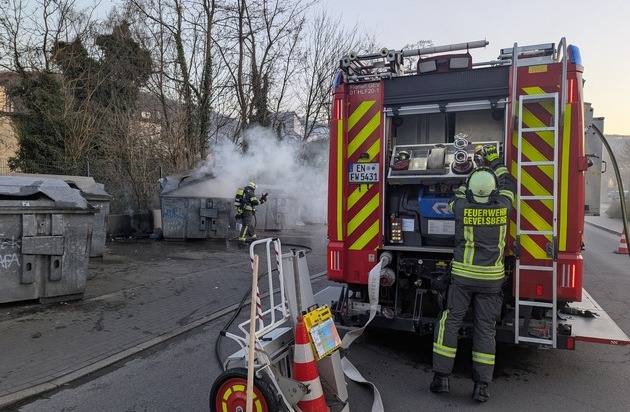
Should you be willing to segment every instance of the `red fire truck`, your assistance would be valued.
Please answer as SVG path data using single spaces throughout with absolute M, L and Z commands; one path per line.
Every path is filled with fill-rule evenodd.
M 370 325 L 430 334 L 445 299 L 444 281 L 452 258 L 454 241 L 454 217 L 447 206 L 454 189 L 462 185 L 475 165 L 475 146 L 487 144 L 498 145 L 500 156 L 517 182 L 517 193 L 506 242 L 504 300 L 501 318 L 497 323 L 497 340 L 573 350 L 576 340 L 623 345 L 630 343 L 626 335 L 582 288 L 583 264 L 581 249 L 584 230 L 585 172 L 590 165 L 584 149 L 585 121 L 581 55 L 579 49 L 562 39 L 559 43 L 502 48 L 496 60 L 474 64 L 470 51 L 488 45 L 485 41 L 398 51 L 384 49 L 372 54 L 343 56 L 334 84 L 330 140 L 328 226 L 328 279 L 344 284 L 334 307 L 338 321 L 349 326 L 366 324 L 370 307 L 378 308 Z M 377 302 L 370 302 L 370 271 L 381 261 Z M 471 322 L 460 333 L 471 334 Z

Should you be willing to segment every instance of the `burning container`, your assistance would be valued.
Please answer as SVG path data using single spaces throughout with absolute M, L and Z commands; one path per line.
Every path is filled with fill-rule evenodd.
M 269 231 L 280 230 L 295 229 L 300 205 L 296 196 L 291 196 L 283 190 L 276 186 L 260 184 L 261 189 L 257 190 L 257 196 L 259 196 L 264 192 L 269 192 L 269 196 L 265 204 L 257 207 L 256 220 L 256 226 L 257 230 Z
M 3 273 L 0 279 L 0 303 L 37 299 L 41 301 L 50 301 L 76 299 L 82 298 L 85 290 L 95 210 L 86 200 L 77 189 L 73 189 L 63 180 L 38 177 L 16 176 L 0 177 L 0 269 Z
M 226 238 L 237 236 L 237 223 L 235 219 L 234 194 L 240 185 L 229 183 L 230 188 L 225 188 L 225 182 L 220 182 L 210 174 L 195 173 L 188 175 L 173 175 L 163 179 L 160 199 L 162 223 L 162 234 L 165 239 Z M 297 199 L 286 194 L 280 187 L 261 183 L 256 193 L 260 197 L 265 191 L 270 193 L 266 203 L 257 207 L 256 220 L 256 231 L 267 231 L 291 229 L 295 228 L 299 210 Z M 230 197 L 225 197 L 228 192 Z
M 177 175 L 166 177 L 162 182 L 162 188 L 160 197 L 162 234 L 165 239 L 203 239 L 228 238 L 228 228 L 235 226 L 233 207 L 233 198 L 227 198 L 211 197 L 209 182 L 213 179 L 209 174 L 198 173 L 189 175 Z

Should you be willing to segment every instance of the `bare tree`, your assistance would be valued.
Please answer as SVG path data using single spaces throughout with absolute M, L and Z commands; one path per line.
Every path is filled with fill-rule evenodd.
M 273 127 L 272 108 L 277 110 L 283 106 L 286 96 L 288 80 L 295 69 L 295 63 L 291 58 L 298 42 L 305 23 L 305 12 L 311 4 L 300 0 L 291 2 L 275 0 L 237 0 L 232 3 L 228 2 L 224 10 L 223 18 L 219 20 L 221 37 L 216 38 L 221 58 L 228 73 L 229 81 L 227 87 L 233 90 L 238 109 L 239 128 L 234 132 L 233 141 L 241 143 L 246 151 L 247 143 L 241 141 L 243 132 L 251 124 Z
M 88 51 L 82 45 L 80 39 L 94 33 L 96 22 L 89 17 L 93 8 L 78 10 L 74 0 L 38 0 L 34 1 L 14 0 L 5 0 L 0 10 L 0 54 L 8 57 L 0 60 L 0 68 L 9 73 L 14 73 L 33 87 L 47 75 L 51 81 L 47 94 L 58 88 L 60 107 L 45 105 L 35 108 L 44 121 L 50 126 L 46 132 L 36 136 L 17 134 L 20 144 L 14 164 L 25 164 L 19 160 L 20 155 L 24 160 L 40 158 L 28 151 L 34 147 L 54 146 L 55 150 L 47 154 L 43 152 L 42 157 L 59 163 L 57 167 L 74 173 L 83 167 L 75 167 L 83 164 L 93 146 L 94 128 L 94 118 L 84 103 L 89 101 L 88 88 L 83 87 L 89 76 L 96 78 L 97 73 L 86 74 L 71 78 L 63 76 L 63 70 L 69 68 L 60 63 L 60 45 L 78 46 L 67 48 L 63 54 L 67 57 L 73 53 L 68 53 L 69 48 L 82 55 L 76 55 L 71 58 L 87 58 Z M 87 94 L 81 99 L 77 99 L 79 88 Z M 16 128 L 16 117 L 11 122 L 15 131 L 26 130 Z M 43 139 L 43 141 L 21 143 L 25 140 Z M 24 105 L 17 106 L 17 111 L 26 109 Z M 34 99 L 30 99 L 30 105 L 39 103 Z M 51 82 L 59 82 L 59 87 L 53 86 Z M 45 141 L 46 136 L 51 137 L 51 141 Z M 42 99 L 40 104 L 50 100 Z
M 300 62 L 293 85 L 293 89 L 304 124 L 304 129 L 301 137 L 303 141 L 308 140 L 317 126 L 322 123 L 328 124 L 330 113 L 332 83 L 338 70 L 340 58 L 350 51 L 359 49 L 366 40 L 361 39 L 357 27 L 345 27 L 342 23 L 342 17 L 332 18 L 327 13 L 321 13 L 312 19 L 308 25 L 305 38 L 297 55 Z
M 104 141 L 109 147 L 105 153 L 105 157 L 95 162 L 100 170 L 105 170 L 109 172 L 101 178 L 114 198 L 112 202 L 118 213 L 131 213 L 135 211 L 144 211 L 158 207 L 157 198 L 157 192 L 160 167 L 159 155 L 160 151 L 159 142 L 156 138 L 159 134 L 159 127 L 148 118 L 144 118 L 136 113 L 122 110 L 115 110 L 110 116 L 110 124 L 119 129 L 126 128 L 124 133 L 106 135 Z
M 0 10 L 0 56 L 8 56 L 0 60 L 0 68 L 9 71 L 43 70 L 50 71 L 53 46 L 60 41 L 68 41 L 78 38 L 82 38 L 94 30 L 95 22 L 90 16 L 96 6 L 89 7 L 82 10 L 78 8 L 76 0 L 3 0 Z
M 132 39 L 126 24 L 115 25 L 112 34 L 99 35 L 97 24 L 92 18 L 93 7 L 81 11 L 74 0 L 6 0 L 0 10 L 0 48 L 2 55 L 11 57 L 2 59 L 2 69 L 16 73 L 23 80 L 11 92 L 22 104 L 12 122 L 18 136 L 19 147 L 10 164 L 23 170 L 41 173 L 53 162 L 51 171 L 78 174 L 85 173 L 85 164 L 90 160 L 99 165 L 92 170 L 92 174 L 109 185 L 108 189 L 117 195 L 112 204 L 113 210 L 126 197 L 133 208 L 145 208 L 148 202 L 145 188 L 149 180 L 155 188 L 157 175 L 150 177 L 135 165 L 146 164 L 145 159 L 151 159 L 151 151 L 145 146 L 140 150 L 131 148 L 140 143 L 133 139 L 145 138 L 132 128 L 138 123 L 135 108 L 138 87 L 144 82 L 142 70 L 150 67 L 150 63 Z M 46 161 L 46 166 L 36 164 L 38 160 Z M 127 160 L 134 166 L 120 165 Z
M 0 9 L 0 54 L 3 66 L 25 72 L 36 66 L 46 71 L 57 71 L 64 91 L 64 139 L 68 146 L 67 156 L 72 159 L 84 158 L 96 140 L 103 139 L 98 145 L 102 154 L 98 160 L 103 169 L 112 169 L 102 175 L 116 183 L 116 176 L 127 181 L 128 190 L 121 189 L 120 197 L 128 196 L 139 209 L 146 206 L 156 162 L 166 163 L 167 170 L 178 171 L 194 168 L 206 157 L 209 140 L 227 138 L 247 149 L 244 131 L 255 124 L 275 129 L 283 120 L 277 115 L 285 111 L 295 111 L 305 119 L 302 140 L 306 141 L 317 127 L 329 119 L 330 89 L 341 55 L 360 48 L 369 41 L 360 39 L 356 27 L 346 28 L 339 19 L 332 19 L 324 13 L 311 19 L 308 15 L 315 0 L 126 0 L 109 15 L 105 27 L 114 28 L 124 20 L 143 49 L 150 50 L 153 70 L 136 105 L 123 98 L 124 108 L 108 103 L 94 93 L 124 74 L 115 70 L 100 73 L 98 65 L 91 69 L 89 64 L 72 65 L 80 61 L 92 59 L 98 63 L 107 55 L 88 39 L 99 38 L 89 12 L 77 12 L 73 0 L 36 0 L 37 12 L 31 20 L 24 18 L 32 3 L 25 0 L 3 0 L 13 6 Z M 144 182 L 135 181 L 144 175 Z
M 152 49 L 156 69 L 149 85 L 150 92 L 159 97 L 162 106 L 161 111 L 163 130 L 163 144 L 168 154 L 169 163 L 183 169 L 194 167 L 207 154 L 207 142 L 210 129 L 211 109 L 214 96 L 214 79 L 213 42 L 212 37 L 217 7 L 214 0 L 194 0 L 185 2 L 181 0 L 160 1 L 152 0 L 129 0 L 126 4 L 128 16 L 134 16 L 139 27 L 138 32 L 147 47 Z

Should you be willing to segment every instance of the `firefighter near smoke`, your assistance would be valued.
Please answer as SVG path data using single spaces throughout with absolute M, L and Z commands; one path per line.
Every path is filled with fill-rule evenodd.
M 584 265 L 581 250 L 584 228 L 585 208 L 574 205 L 585 205 L 585 172 L 590 168 L 584 142 L 585 121 L 582 59 L 579 48 L 562 39 L 556 43 L 501 48 L 497 60 L 473 63 L 472 50 L 489 45 L 484 41 L 399 51 L 385 49 L 364 56 L 353 52 L 343 57 L 333 87 L 328 190 L 328 279 L 340 284 L 339 300 L 331 307 L 338 322 L 348 326 L 365 326 L 370 306 L 368 274 L 386 253 L 388 263 L 381 268 L 377 315 L 370 321 L 373 326 L 432 335 L 438 315 L 444 307 L 454 246 L 455 220 L 447 205 L 455 192 L 482 163 L 477 147 L 496 146 L 500 159 L 516 182 L 516 195 L 510 215 L 506 209 L 470 210 L 463 213 L 468 225 L 507 225 L 504 254 L 505 273 L 501 314 L 496 323 L 496 341 L 572 350 L 578 341 L 623 345 L 630 345 L 630 340 L 582 287 Z M 473 336 L 470 311 L 460 334 Z M 564 311 L 596 314 L 593 318 L 559 316 Z M 409 58 L 415 61 L 414 70 L 407 70 Z

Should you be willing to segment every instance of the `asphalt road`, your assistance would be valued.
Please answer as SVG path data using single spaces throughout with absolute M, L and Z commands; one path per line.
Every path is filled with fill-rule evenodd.
M 428 387 L 431 377 L 431 340 L 403 333 L 372 331 L 353 343 L 347 356 L 365 377 L 376 384 L 382 396 L 386 411 L 461 411 L 481 407 L 490 411 L 530 411 L 534 410 L 581 411 L 625 411 L 630 403 L 630 347 L 625 347 L 580 343 L 575 351 L 547 350 L 509 345 L 499 345 L 494 382 L 491 387 L 492 399 L 483 406 L 475 405 L 470 396 L 472 385 L 470 378 L 470 346 L 463 342 L 455 365 L 451 394 L 438 396 L 429 392 Z M 151 349 L 134 358 L 118 364 L 60 390 L 50 393 L 16 409 L 22 412 L 65 411 L 81 412 L 86 411 L 207 411 L 210 386 L 221 370 L 213 351 L 217 338 L 228 318 L 222 318 Z M 627 255 L 616 255 L 611 252 L 619 240 L 615 235 L 587 226 L 585 260 L 586 264 L 585 287 L 626 333 L 630 335 L 630 312 L 627 307 L 630 290 L 630 274 Z M 351 412 L 370 411 L 371 392 L 368 387 L 348 382 Z M 228 340 L 221 345 L 222 357 L 232 352 L 235 348 Z M 312 284 L 316 290 L 329 284 L 322 280 Z

